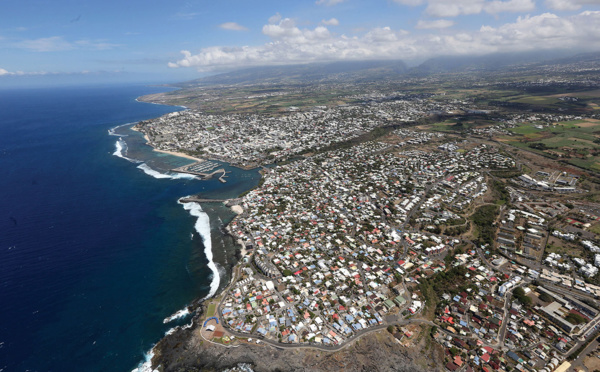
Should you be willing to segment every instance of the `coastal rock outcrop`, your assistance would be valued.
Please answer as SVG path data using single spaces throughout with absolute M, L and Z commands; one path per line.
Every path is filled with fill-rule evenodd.
M 254 372 L 279 371 L 317 371 L 390 371 L 411 372 L 444 370 L 442 363 L 435 362 L 438 356 L 433 350 L 430 355 L 423 355 L 429 352 L 416 348 L 404 348 L 388 333 L 384 331 L 366 335 L 357 341 L 336 352 L 328 352 L 312 348 L 277 348 L 263 344 L 248 344 L 228 348 L 202 339 L 196 329 L 181 329 L 159 341 L 154 350 L 155 355 L 152 362 L 154 368 L 162 372 L 220 371 L 243 364 L 250 365 Z M 418 358 L 422 358 L 419 365 L 414 363 Z

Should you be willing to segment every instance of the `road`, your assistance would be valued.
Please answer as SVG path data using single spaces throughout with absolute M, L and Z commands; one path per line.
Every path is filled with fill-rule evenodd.
M 586 357 L 598 347 L 599 343 L 597 338 L 587 346 L 572 363 L 568 371 L 575 371 L 577 367 L 584 370 L 584 371 L 588 372 L 587 368 L 582 365 Z M 581 345 L 577 345 L 573 350 L 574 351 L 578 349 Z M 591 372 L 593 371 L 588 371 Z

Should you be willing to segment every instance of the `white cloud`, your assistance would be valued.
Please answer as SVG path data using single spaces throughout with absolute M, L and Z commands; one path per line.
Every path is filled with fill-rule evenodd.
M 345 1 L 346 0 L 317 0 L 314 4 L 321 5 L 331 6 L 339 4 Z
M 422 34 L 414 35 L 402 30 L 395 30 L 389 27 L 374 28 L 358 36 L 339 35 L 332 33 L 324 26 L 318 26 L 313 29 L 301 29 L 289 18 L 282 19 L 276 24 L 263 25 L 263 33 L 271 39 L 268 43 L 258 46 L 224 47 L 217 46 L 203 49 L 195 54 L 186 50 L 182 52 L 183 58 L 175 62 L 168 63 L 170 67 L 194 67 L 201 71 L 248 66 L 286 64 L 342 60 L 397 59 L 411 60 L 443 55 L 478 55 L 497 52 L 510 52 L 546 49 L 571 48 L 579 50 L 598 50 L 600 46 L 600 11 L 586 11 L 576 15 L 562 17 L 549 13 L 533 16 L 519 17 L 513 22 L 496 27 L 484 26 L 474 31 L 447 31 L 443 34 Z M 441 27 L 449 24 L 447 20 L 437 20 L 430 23 L 421 23 L 421 26 L 434 26 Z
M 93 40 L 83 39 L 72 42 L 65 40 L 63 37 L 57 36 L 52 37 L 26 40 L 21 41 L 15 44 L 16 47 L 36 52 L 54 52 L 67 51 L 76 49 L 97 50 L 106 50 L 113 49 L 122 45 L 109 43 L 104 40 Z
M 196 12 L 179 12 L 174 14 L 169 18 L 172 20 L 191 20 L 195 18 L 202 13 Z
M 248 29 L 247 28 L 235 22 L 225 22 L 227 23 L 220 24 L 219 27 L 226 30 L 239 31 L 245 31 Z
M 600 1 L 596 0 L 546 0 L 545 5 L 551 9 L 555 10 L 566 11 L 571 11 L 580 9 L 583 5 L 600 5 Z
M 505 12 L 526 12 L 531 11 L 535 9 L 535 2 L 532 0 L 510 0 L 508 1 L 494 1 L 488 2 L 484 5 L 484 9 L 487 13 L 494 14 Z
M 81 39 L 83 40 L 78 40 L 73 43 L 76 46 L 83 49 L 102 50 L 108 50 L 116 48 L 123 45 L 109 43 L 104 40 L 95 40 Z
M 335 18 L 332 18 L 328 20 L 323 20 L 320 22 L 324 25 L 331 26 L 337 26 L 339 25 L 339 21 Z
M 73 72 L 47 71 L 9 71 L 0 67 L 0 78 L 4 76 L 5 77 L 11 76 L 16 77 L 41 76 L 68 76 L 85 75 L 89 75 L 93 74 L 100 75 L 118 73 L 121 71 L 90 71 L 86 70 Z
M 33 51 L 40 52 L 46 52 L 63 51 L 70 50 L 74 48 L 73 44 L 65 40 L 59 36 L 53 36 L 53 37 L 34 39 L 21 41 L 18 45 L 19 47 Z
M 439 20 L 427 21 L 419 20 L 415 28 L 420 29 L 441 29 L 450 27 L 454 25 L 454 21 L 442 19 L 437 19 Z
M 529 0 L 462 0 L 458 1 L 454 0 L 393 0 L 397 3 L 410 6 L 415 6 L 423 4 L 428 4 L 424 12 L 433 17 L 455 17 L 461 15 L 468 15 L 479 14 L 483 12 L 491 14 L 496 14 L 504 12 L 526 12 L 535 9 L 535 0 Z M 594 0 L 546 0 L 549 1 L 596 1 Z
M 424 0 L 394 0 L 394 2 L 404 5 L 413 6 L 415 6 L 423 4 Z
M 271 24 L 275 24 L 281 21 L 282 17 L 280 13 L 276 13 L 276 14 L 272 16 L 268 19 L 268 23 Z
M 9 71 L 5 69 L 1 68 L 0 69 L 0 77 L 5 76 L 30 76 L 51 75 L 55 75 L 60 73 L 51 73 L 44 71 L 31 72 L 17 71 Z

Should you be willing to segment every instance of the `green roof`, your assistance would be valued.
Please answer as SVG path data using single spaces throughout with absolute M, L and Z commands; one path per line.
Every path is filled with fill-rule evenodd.
M 401 295 L 397 296 L 394 300 L 398 305 L 402 305 L 406 303 L 406 299 L 402 296 Z

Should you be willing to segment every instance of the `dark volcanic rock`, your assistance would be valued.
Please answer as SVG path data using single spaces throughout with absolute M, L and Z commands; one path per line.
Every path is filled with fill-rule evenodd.
M 237 347 L 224 347 L 202 339 L 196 330 L 188 329 L 178 331 L 160 341 L 154 349 L 153 367 L 164 372 L 218 371 L 236 366 L 241 363 L 248 363 L 256 372 L 271 371 L 360 371 L 368 372 L 381 371 L 424 371 L 421 367 L 416 366 L 411 360 L 421 353 L 416 350 L 410 350 L 399 345 L 388 332 L 370 333 L 337 352 L 325 352 L 317 349 L 301 348 L 276 348 L 265 344 L 253 345 L 244 344 Z M 429 366 L 428 370 L 443 370 L 433 363 L 434 367 Z

